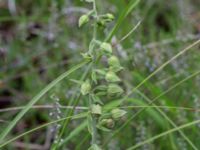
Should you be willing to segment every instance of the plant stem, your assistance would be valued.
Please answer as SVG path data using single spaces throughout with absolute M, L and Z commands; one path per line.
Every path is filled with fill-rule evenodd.
M 92 123 L 92 131 L 93 131 L 91 135 L 92 137 L 92 141 L 91 142 L 92 144 L 96 144 L 97 136 L 96 122 L 96 120 L 95 116 L 91 113 Z M 91 109 L 94 102 L 93 101 L 89 95 L 89 105 L 90 109 Z
M 92 123 L 92 132 L 93 130 L 91 137 L 92 135 L 92 139 L 91 143 L 93 144 L 96 144 L 97 133 L 96 124 L 96 119 L 94 115 L 92 114 L 91 113 Z M 93 31 L 93 40 L 96 40 L 97 34 L 97 24 L 95 21 Z M 95 17 L 96 18 L 98 19 L 98 15 L 96 5 L 96 0 L 94 0 L 93 4 L 93 8 Z M 89 107 L 91 110 L 93 103 L 94 105 L 94 103 L 91 97 L 90 96 L 89 94 Z M 95 65 L 93 61 L 92 63 L 92 70 L 94 66 Z M 93 45 L 91 50 L 93 51 L 95 47 L 94 45 Z

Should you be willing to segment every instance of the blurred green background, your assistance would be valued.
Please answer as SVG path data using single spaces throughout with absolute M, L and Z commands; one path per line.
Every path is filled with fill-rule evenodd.
M 91 9 L 91 5 L 79 0 L 0 0 L 0 108 L 23 106 L 34 96 L 49 83 L 59 75 L 80 62 L 82 58 L 80 54 L 87 51 L 89 43 L 92 38 L 92 33 L 91 26 L 87 25 L 82 28 L 78 28 L 78 20 L 80 16 Z M 170 0 L 166 1 L 162 0 L 142 0 L 139 4 L 124 21 L 120 28 L 115 34 L 111 41 L 115 44 L 118 41 L 126 34 L 141 20 L 141 24 L 134 33 L 132 33 L 124 42 L 117 44 L 114 48 L 114 52 L 120 59 L 122 65 L 125 69 L 120 75 L 124 81 L 124 85 L 127 91 L 129 91 L 157 68 L 176 54 L 196 40 L 200 38 L 200 0 Z M 181 80 L 200 69 L 200 58 L 199 47 L 197 46 L 171 63 L 140 88 L 141 92 L 151 99 L 154 98 Z M 161 116 L 159 112 L 152 108 L 142 114 L 134 120 L 106 145 L 104 149 L 115 150 L 123 150 L 133 145 L 173 127 Z M 200 78 L 197 76 L 182 84 L 159 99 L 156 103 L 157 105 L 199 108 L 200 106 Z M 25 136 L 4 148 L 10 150 L 48 149 L 52 141 L 47 137 L 51 127 L 49 127 Z M 32 109 L 17 125 L 9 136 L 11 138 L 32 128 L 55 119 L 48 115 L 51 110 L 36 109 Z M 137 149 L 146 150 L 188 150 L 192 149 L 179 133 L 173 133 L 143 146 Z M 104 29 L 99 29 L 97 36 L 99 40 L 103 40 L 112 28 L 120 15 L 126 7 L 129 1 L 127 0 L 97 0 L 97 8 L 99 13 L 104 13 L 109 12 L 115 14 L 115 20 Z M 63 80 L 39 101 L 38 105 L 53 105 L 56 101 L 50 97 L 53 94 L 59 98 L 62 105 L 69 105 L 69 100 L 73 94 L 79 92 L 74 83 L 67 80 Z M 195 120 L 200 119 L 200 112 L 174 109 L 164 109 L 164 112 L 178 125 L 179 125 Z M 79 133 L 68 140 L 61 149 L 79 149 L 84 150 L 88 148 L 90 144 L 87 128 L 83 128 Z M 193 143 L 200 149 L 200 124 L 183 130 L 184 132 Z M 0 112 L 0 132 L 2 132 L 7 125 L 15 117 L 17 111 L 8 111 L 6 112 Z M 125 104 L 127 105 L 137 105 L 146 104 L 146 100 L 138 94 L 135 93 L 131 96 L 135 99 Z M 64 138 L 69 136 L 70 131 L 79 127 L 84 120 L 72 121 L 65 134 Z M 128 114 L 120 123 L 116 125 L 116 129 L 138 110 L 136 109 L 129 109 Z M 78 80 L 85 70 L 85 67 L 72 74 L 70 78 Z M 99 133 L 99 144 L 104 143 L 110 133 Z M 78 105 L 85 106 L 85 100 L 83 97 Z

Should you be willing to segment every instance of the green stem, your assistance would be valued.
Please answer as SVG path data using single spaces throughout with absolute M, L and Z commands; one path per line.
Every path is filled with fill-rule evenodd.
M 97 138 L 97 134 L 96 123 L 96 119 L 94 115 L 92 114 L 91 113 L 92 118 L 91 116 L 92 120 L 92 129 L 93 131 L 91 137 L 92 135 L 92 144 L 96 144 Z M 95 41 L 97 37 L 97 24 L 95 21 L 94 25 L 93 34 L 93 40 Z M 95 18 L 98 18 L 97 8 L 96 5 L 96 0 L 94 0 L 93 5 L 93 9 L 95 14 Z M 91 108 L 94 103 L 91 97 L 89 95 L 89 107 Z M 92 48 L 92 52 L 94 50 L 95 46 L 93 46 Z M 92 70 L 94 66 L 94 61 L 92 64 Z
M 97 140 L 97 133 L 96 124 L 96 120 L 95 116 L 91 113 L 92 118 L 91 116 L 92 120 L 92 132 L 93 130 L 91 137 L 92 135 L 92 142 L 90 143 L 95 144 L 98 142 L 96 142 Z M 93 101 L 89 95 L 89 105 L 90 109 L 91 109 L 94 102 Z

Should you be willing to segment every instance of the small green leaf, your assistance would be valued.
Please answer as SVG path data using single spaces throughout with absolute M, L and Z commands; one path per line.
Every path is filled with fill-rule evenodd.
M 81 53 L 82 56 L 85 60 L 90 61 L 94 58 L 93 57 L 91 54 L 87 53 Z
M 98 90 L 99 91 L 103 91 L 107 90 L 107 86 L 105 85 L 99 85 L 95 87 L 95 91 Z
M 69 80 L 77 84 L 81 85 L 83 82 L 79 80 L 71 79 Z
M 96 95 L 99 96 L 104 96 L 108 93 L 105 91 L 100 91 L 102 92 L 97 92 Z
M 87 122 L 88 130 L 91 135 L 93 134 L 93 130 L 92 126 L 93 122 L 92 123 L 92 118 L 91 114 L 88 114 L 87 118 Z
M 92 82 L 93 80 L 96 85 L 97 83 L 97 76 L 95 71 L 93 69 L 91 74 Z
M 106 73 L 106 71 L 100 69 L 96 69 L 95 71 L 100 74 L 103 75 L 107 74 Z
M 92 98 L 94 102 L 99 104 L 104 105 L 104 104 L 97 95 L 93 94 L 91 94 L 91 98 Z
M 108 68 L 110 69 L 108 70 L 111 70 L 115 72 L 118 72 L 122 70 L 124 68 L 120 66 L 121 67 L 117 66 L 113 66 Z
M 97 125 L 96 127 L 101 130 L 105 132 L 110 132 L 111 130 L 103 126 Z

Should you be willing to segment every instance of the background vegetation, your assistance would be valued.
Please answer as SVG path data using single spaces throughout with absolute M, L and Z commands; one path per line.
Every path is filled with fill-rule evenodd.
M 90 24 L 80 28 L 78 26 L 78 20 L 81 15 L 92 9 L 92 5 L 79 0 L 0 0 L 0 122 L 0 133 L 3 133 L 19 111 L 30 102 L 30 100 L 52 81 L 61 74 L 80 63 L 82 59 L 81 53 L 86 52 L 93 35 Z M 123 150 L 140 143 L 170 129 L 189 123 L 196 120 L 200 120 L 200 75 L 200 61 L 199 44 L 195 45 L 187 52 L 172 61 L 155 74 L 126 99 L 126 101 L 122 106 L 128 113 L 115 123 L 115 127 L 109 132 L 105 132 L 99 131 L 97 137 L 98 143 L 103 149 L 114 150 Z M 125 90 L 125 95 L 170 59 L 200 38 L 200 2 L 197 0 L 170 0 L 166 1 L 162 0 L 141 0 L 140 2 L 121 23 L 118 29 L 114 31 L 111 41 L 114 53 L 119 58 L 124 70 L 120 73 L 120 77 L 123 81 L 123 86 Z M 74 79 L 79 80 L 86 70 L 87 64 L 83 67 L 78 69 L 47 92 L 44 96 L 40 98 L 36 105 L 26 113 L 24 117 L 20 119 L 6 138 L 11 139 L 34 128 L 63 117 L 68 117 L 70 110 L 74 110 L 74 114 L 84 113 L 87 108 L 87 97 L 82 96 L 77 104 L 74 102 L 77 98 L 72 95 L 80 93 L 79 86 L 68 79 Z M 142 144 L 138 149 L 145 150 L 181 150 L 200 149 L 200 122 L 188 127 L 166 135 L 147 143 Z M 4 150 L 30 150 L 34 149 L 47 150 L 55 141 L 58 126 L 64 127 L 63 122 L 50 124 L 50 125 L 41 129 L 25 135 L 7 144 L 0 149 Z M 88 132 L 86 118 L 72 120 L 66 127 L 59 143 L 63 143 L 57 149 L 67 149 L 72 150 L 77 149 L 84 150 L 90 147 L 91 136 Z M 115 17 L 114 21 L 108 24 L 107 28 L 100 28 L 97 32 L 97 36 L 99 40 L 103 41 L 109 34 L 129 5 L 129 0 L 96 0 L 97 9 L 100 14 L 111 12 Z M 138 22 L 141 22 L 137 29 L 124 40 L 119 43 L 121 39 L 135 27 Z M 138 115 L 134 119 L 130 120 L 139 111 L 147 106 L 150 107 Z M 118 101 L 107 101 L 108 106 L 115 106 Z M 154 105 L 148 105 L 149 101 L 156 99 Z M 73 108 L 76 104 L 79 107 Z M 129 108 L 126 106 L 134 106 Z M 5 142 L 5 138 L 1 144 Z

